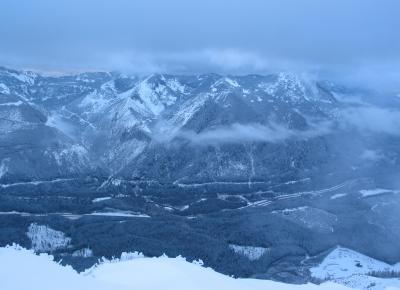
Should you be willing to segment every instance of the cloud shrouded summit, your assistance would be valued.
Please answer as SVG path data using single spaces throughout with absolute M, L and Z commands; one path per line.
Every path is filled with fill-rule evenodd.
M 395 79 L 399 76 L 397 69 L 400 57 L 399 16 L 400 2 L 392 0 L 377 1 L 345 0 L 314 1 L 310 0 L 297 1 L 291 0 L 268 1 L 254 0 L 249 1 L 229 0 L 212 1 L 154 0 L 138 1 L 116 0 L 112 1 L 44 0 L 33 1 L 25 0 L 3 0 L 2 5 L 2 15 L 0 19 L 0 61 L 2 65 L 24 68 L 34 68 L 48 70 L 119 70 L 137 73 L 163 72 L 184 73 L 202 72 L 243 73 L 262 73 L 275 70 L 347 70 L 350 75 L 356 73 L 369 78 L 378 70 Z

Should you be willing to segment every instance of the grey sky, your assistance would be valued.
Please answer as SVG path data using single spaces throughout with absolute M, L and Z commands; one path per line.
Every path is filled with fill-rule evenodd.
M 400 1 L 394 0 L 191 0 L 2 0 L 0 12 L 0 65 L 55 70 L 115 69 L 143 73 L 157 71 L 184 72 L 197 72 L 212 71 L 228 73 L 260 73 L 276 69 L 325 70 L 346 70 L 349 74 L 356 70 L 358 74 L 370 75 L 378 71 L 390 73 L 396 79 L 399 75 L 397 69 L 400 59 Z

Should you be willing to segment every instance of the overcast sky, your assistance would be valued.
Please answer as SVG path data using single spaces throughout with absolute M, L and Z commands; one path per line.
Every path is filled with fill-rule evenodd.
M 210 71 L 228 73 L 261 73 L 273 70 L 333 70 L 374 76 L 377 71 L 384 72 L 394 78 L 399 76 L 397 69 L 400 62 L 400 1 L 394 0 L 191 0 L 1 0 L 0 15 L 0 65 L 51 70 L 124 70 L 138 73 L 157 72 L 175 72 L 186 73 Z

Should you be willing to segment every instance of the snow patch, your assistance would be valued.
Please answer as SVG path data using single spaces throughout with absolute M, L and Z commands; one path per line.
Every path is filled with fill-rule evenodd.
M 72 256 L 75 257 L 82 257 L 86 258 L 94 256 L 93 255 L 93 251 L 89 248 L 82 248 L 84 249 L 77 250 L 72 253 Z
M 23 105 L 23 102 L 21 101 L 16 101 L 18 102 L 13 102 L 1 103 L 0 106 L 19 106 Z
M 10 94 L 10 90 L 4 83 L 0 83 L 0 93 L 6 94 Z
M 237 83 L 238 82 L 230 78 L 225 78 L 224 80 L 230 85 L 236 88 L 239 87 L 241 86 Z
M 94 212 L 90 214 L 88 214 L 86 215 L 99 216 L 118 217 L 127 217 L 146 218 L 150 218 L 150 216 L 146 214 L 139 213 L 128 211 L 111 211 L 107 212 Z
M 74 162 L 74 166 L 85 166 L 87 160 L 86 156 L 88 155 L 88 151 L 81 145 L 77 144 L 73 144 L 73 145 L 60 151 L 61 152 L 53 152 L 53 155 L 58 165 L 61 166 L 64 162 L 68 162 L 69 163 Z
M 177 79 L 170 79 L 166 82 L 167 84 L 167 85 L 172 91 L 182 93 L 182 94 L 186 92 L 185 91 L 186 87 L 180 83 Z
M 35 76 L 34 74 L 30 72 L 26 72 L 18 73 L 9 72 L 9 75 L 15 78 L 24 83 L 28 83 L 30 85 L 34 84 Z
M 32 249 L 38 252 L 43 252 L 52 251 L 65 248 L 70 244 L 71 238 L 65 236 L 64 232 L 54 230 L 47 226 L 43 225 L 39 225 L 33 222 L 28 228 L 27 236 L 31 241 L 32 245 Z
M 346 193 L 341 193 L 343 194 L 339 193 L 337 194 L 335 194 L 330 197 L 330 199 L 333 199 L 331 200 L 341 198 L 347 195 Z
M 80 107 L 88 109 L 92 112 L 100 112 L 110 104 L 110 100 L 103 94 L 102 93 L 97 91 L 94 91 L 85 96 L 85 97 L 78 106 Z
M 241 255 L 247 258 L 251 261 L 254 261 L 260 259 L 263 255 L 267 254 L 270 250 L 269 248 L 260 247 L 248 246 L 243 246 L 231 244 L 228 246 L 236 253 Z
M 5 175 L 8 171 L 9 170 L 8 165 L 7 165 L 10 159 L 8 158 L 1 160 L 0 169 L 0 180 L 4 175 L 5 177 Z
M 39 185 L 44 184 L 54 183 L 72 181 L 77 179 L 73 178 L 70 178 L 66 179 L 58 178 L 60 179 L 48 180 L 40 180 L 25 182 L 21 182 L 5 184 L 0 184 L 0 187 L 5 188 L 17 186 L 27 186 L 31 185 L 35 186 Z
M 96 198 L 91 201 L 94 203 L 101 202 L 107 200 L 109 200 L 113 197 L 98 197 L 100 198 Z
M 278 97 L 287 101 L 291 101 L 295 102 L 300 101 L 303 97 L 303 99 L 308 100 L 306 96 L 306 89 L 303 83 L 297 75 L 288 73 L 281 72 L 277 76 L 276 82 L 268 83 L 261 83 L 257 86 L 269 95 L 274 97 Z
M 362 190 L 358 191 L 362 194 L 362 197 L 366 197 L 371 196 L 378 195 L 386 193 L 395 193 L 395 191 L 387 189 L 377 188 L 375 189 Z
M 155 115 L 157 116 L 158 115 L 164 110 L 164 106 L 158 99 L 149 83 L 145 80 L 138 85 L 138 93 L 141 99 L 149 110 Z
M 337 247 L 323 260 L 321 264 L 310 269 L 312 277 L 322 279 L 327 279 L 353 288 L 362 289 L 370 289 L 377 290 L 384 289 L 391 286 L 400 287 L 400 279 L 387 279 L 371 277 L 368 274 L 374 271 L 400 271 L 400 264 L 391 265 L 346 248 Z

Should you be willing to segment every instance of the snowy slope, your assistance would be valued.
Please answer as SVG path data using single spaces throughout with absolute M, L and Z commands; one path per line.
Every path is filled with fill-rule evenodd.
M 320 265 L 311 269 L 311 273 L 313 277 L 321 279 L 328 279 L 347 286 L 358 289 L 367 289 L 380 290 L 385 289 L 388 287 L 400 287 L 400 279 L 395 278 L 389 279 L 378 278 L 371 276 L 372 272 L 400 272 L 400 264 L 391 265 L 364 255 L 355 251 L 346 248 L 338 247 L 331 252 L 322 262 Z
M 32 245 L 32 249 L 38 252 L 52 251 L 64 248 L 70 244 L 71 239 L 65 236 L 63 232 L 57 231 L 43 225 L 31 224 L 28 229 L 27 236 L 31 241 Z
M 124 255 L 129 257 L 125 260 L 106 262 L 81 274 L 76 273 L 72 268 L 62 266 L 52 261 L 52 257 L 45 254 L 37 256 L 31 251 L 16 246 L 0 248 L 0 273 L 1 289 L 26 290 L 57 290 L 112 290 L 116 289 L 123 290 L 211 290 L 313 290 L 344 290 L 350 288 L 331 283 L 326 283 L 318 286 L 313 284 L 299 285 L 292 285 L 269 281 L 252 279 L 235 279 L 218 273 L 209 268 L 204 268 L 198 264 L 190 263 L 182 258 L 169 258 L 165 257 L 155 258 L 145 258 L 138 255 Z

